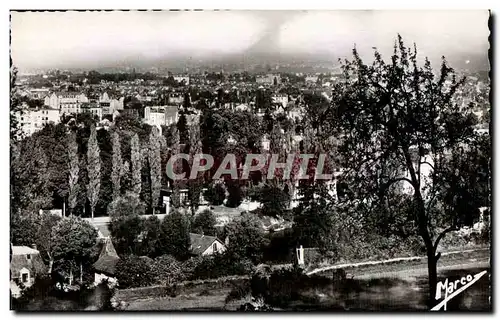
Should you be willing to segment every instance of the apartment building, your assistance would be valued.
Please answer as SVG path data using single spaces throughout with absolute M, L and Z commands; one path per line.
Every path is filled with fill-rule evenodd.
M 288 95 L 284 94 L 274 94 L 272 97 L 273 104 L 274 103 L 278 103 L 282 105 L 284 109 L 286 107 L 289 101 Z
M 46 124 L 51 123 L 57 124 L 60 120 L 60 115 L 59 110 L 48 106 L 43 107 L 34 109 L 27 109 L 17 113 L 16 116 L 17 120 L 21 127 L 21 129 L 26 136 L 32 135 L 35 132 L 42 129 Z
M 152 125 L 159 127 L 163 125 L 167 126 L 177 122 L 179 115 L 177 106 L 155 106 L 151 107 L 145 107 L 144 112 L 144 119 L 147 124 Z
M 66 114 L 77 114 L 81 112 L 81 107 L 83 103 L 89 102 L 89 99 L 83 93 L 73 92 L 65 92 L 55 93 L 55 92 L 48 96 L 44 100 L 44 104 L 52 108 L 60 111 L 61 115 Z

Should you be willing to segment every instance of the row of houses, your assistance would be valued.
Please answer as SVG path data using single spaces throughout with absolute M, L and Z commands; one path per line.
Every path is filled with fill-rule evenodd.
M 49 275 L 49 269 L 43 260 L 39 251 L 34 244 L 33 247 L 23 246 L 15 246 L 11 245 L 10 272 L 10 286 L 11 296 L 15 298 L 21 297 L 24 290 L 32 286 L 37 278 Z M 94 262 L 92 270 L 94 274 L 94 285 L 98 285 L 104 281 L 111 285 L 117 285 L 116 272 L 116 266 L 120 258 L 108 233 L 104 237 L 100 231 L 100 236 L 98 240 L 101 247 L 101 251 L 97 261 Z M 192 256 L 206 256 L 224 252 L 226 249 L 226 244 L 216 237 L 202 234 L 190 233 L 190 252 Z
M 29 108 L 24 104 L 23 111 L 16 114 L 16 118 L 24 134 L 28 136 L 41 129 L 49 123 L 57 124 L 64 115 L 85 113 L 89 113 L 95 116 L 100 120 L 109 115 L 113 118 L 124 109 L 124 97 L 118 99 L 110 98 L 108 94 L 104 93 L 97 99 L 89 99 L 85 94 L 77 92 L 55 92 L 44 97 L 44 105 L 36 108 Z
M 116 266 L 120 258 L 115 249 L 110 237 L 101 239 L 102 245 L 102 249 L 98 260 L 93 264 L 94 274 L 94 285 L 98 285 L 104 281 L 105 281 L 109 284 L 113 285 L 117 283 L 116 274 Z M 192 256 L 206 256 L 221 253 L 226 250 L 226 244 L 214 236 L 206 235 L 202 234 L 190 233 L 190 252 Z
M 25 105 L 23 113 L 17 114 L 18 120 L 25 135 L 30 135 L 39 130 L 45 125 L 51 122 L 57 124 L 62 116 L 71 114 L 90 113 L 100 121 L 105 118 L 113 119 L 119 114 L 126 111 L 131 111 L 137 115 L 143 116 L 145 123 L 158 126 L 169 125 L 178 121 L 180 111 L 185 98 L 184 94 L 180 92 L 168 94 L 167 105 L 147 106 L 140 113 L 137 109 L 129 110 L 124 110 L 124 97 L 118 98 L 111 97 L 105 92 L 95 98 L 90 98 L 80 92 L 55 92 L 49 93 L 48 89 L 40 89 L 29 93 L 31 97 L 36 97 L 44 102 L 43 106 L 36 108 L 29 108 Z M 271 98 L 275 107 L 273 113 L 282 114 L 294 119 L 301 119 L 304 112 L 302 104 L 292 97 L 286 94 L 274 93 Z M 260 116 L 264 116 L 264 110 L 256 110 L 254 101 L 249 104 L 243 104 L 227 103 L 222 107 L 239 111 L 253 111 Z M 188 123 L 195 123 L 199 118 L 201 112 L 195 112 L 188 115 Z M 143 97 L 137 95 L 138 100 L 143 101 Z
M 89 99 L 85 94 L 76 92 L 65 92 L 55 93 L 55 92 L 50 95 L 45 97 L 43 104 L 53 109 L 58 109 L 61 114 L 73 114 L 82 113 L 82 108 L 98 108 L 102 110 L 102 114 L 112 114 L 116 110 L 124 110 L 124 96 L 118 99 L 114 98 L 110 98 L 106 92 L 100 95 L 98 99 Z

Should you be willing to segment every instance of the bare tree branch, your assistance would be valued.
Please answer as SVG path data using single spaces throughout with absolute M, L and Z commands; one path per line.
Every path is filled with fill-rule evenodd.
M 410 183 L 411 186 L 415 188 L 412 181 L 409 179 L 405 177 L 397 177 L 399 178 L 395 178 L 391 179 L 386 183 L 382 186 L 382 194 L 384 194 L 389 188 L 392 184 L 402 181 L 406 181 Z
M 440 233 L 435 241 L 434 246 L 434 251 L 436 251 L 440 241 L 446 234 L 452 231 L 456 231 L 459 229 L 455 226 L 451 226 Z
M 419 163 L 420 165 L 425 164 L 429 165 L 434 172 L 434 166 L 430 163 L 427 161 L 419 161 Z

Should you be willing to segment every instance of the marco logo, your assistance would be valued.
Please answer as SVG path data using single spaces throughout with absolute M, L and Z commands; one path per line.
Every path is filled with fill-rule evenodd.
M 441 302 L 431 309 L 431 311 L 437 311 L 444 307 L 444 311 L 446 312 L 447 302 L 465 290 L 480 279 L 484 275 L 488 272 L 485 270 L 473 276 L 470 274 L 454 281 L 455 282 L 449 282 L 448 278 L 444 282 L 440 281 L 437 285 L 435 299 L 440 300 L 442 296 L 442 292 L 444 291 L 444 298 Z

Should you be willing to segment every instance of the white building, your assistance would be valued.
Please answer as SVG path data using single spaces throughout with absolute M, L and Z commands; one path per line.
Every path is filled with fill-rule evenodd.
M 119 99 L 111 99 L 108 94 L 105 92 L 99 97 L 99 101 L 98 104 L 102 111 L 100 112 L 102 113 L 101 117 L 105 115 L 111 115 L 115 116 L 117 111 L 120 111 L 124 109 L 124 98 L 122 97 Z
M 47 273 L 47 269 L 42 259 L 38 250 L 25 246 L 11 246 L 10 271 L 10 287 L 12 296 L 19 298 L 22 294 L 22 288 L 17 283 L 22 283 L 23 287 L 27 288 L 33 285 L 37 277 Z
M 52 123 L 56 124 L 60 122 L 60 113 L 58 109 L 55 109 L 48 106 L 45 106 L 40 108 L 23 110 L 22 112 L 18 112 L 16 115 L 17 120 L 21 127 L 21 129 L 26 136 L 32 135 L 35 132 L 42 129 L 47 123 Z
M 177 122 L 179 117 L 178 109 L 177 106 L 154 106 L 152 107 L 145 107 L 144 112 L 144 119 L 146 123 L 150 125 L 160 127 L 163 125 L 167 126 Z
M 180 83 L 184 81 L 185 85 L 189 85 L 190 79 L 190 77 L 188 76 L 184 76 L 178 75 L 173 77 L 176 82 Z
M 284 109 L 286 107 L 289 101 L 288 95 L 284 94 L 276 94 L 272 96 L 272 99 L 273 103 L 278 103 L 282 105 Z
M 53 94 L 44 98 L 44 103 L 52 108 L 60 111 L 61 115 L 66 114 L 77 114 L 81 112 L 81 104 L 89 102 L 88 98 L 83 93 L 73 92 L 65 92 L 63 93 L 51 93 Z
M 295 119 L 301 120 L 303 117 L 305 113 L 303 106 L 302 106 L 297 102 L 289 102 L 287 106 L 287 114 L 288 118 L 296 120 Z

